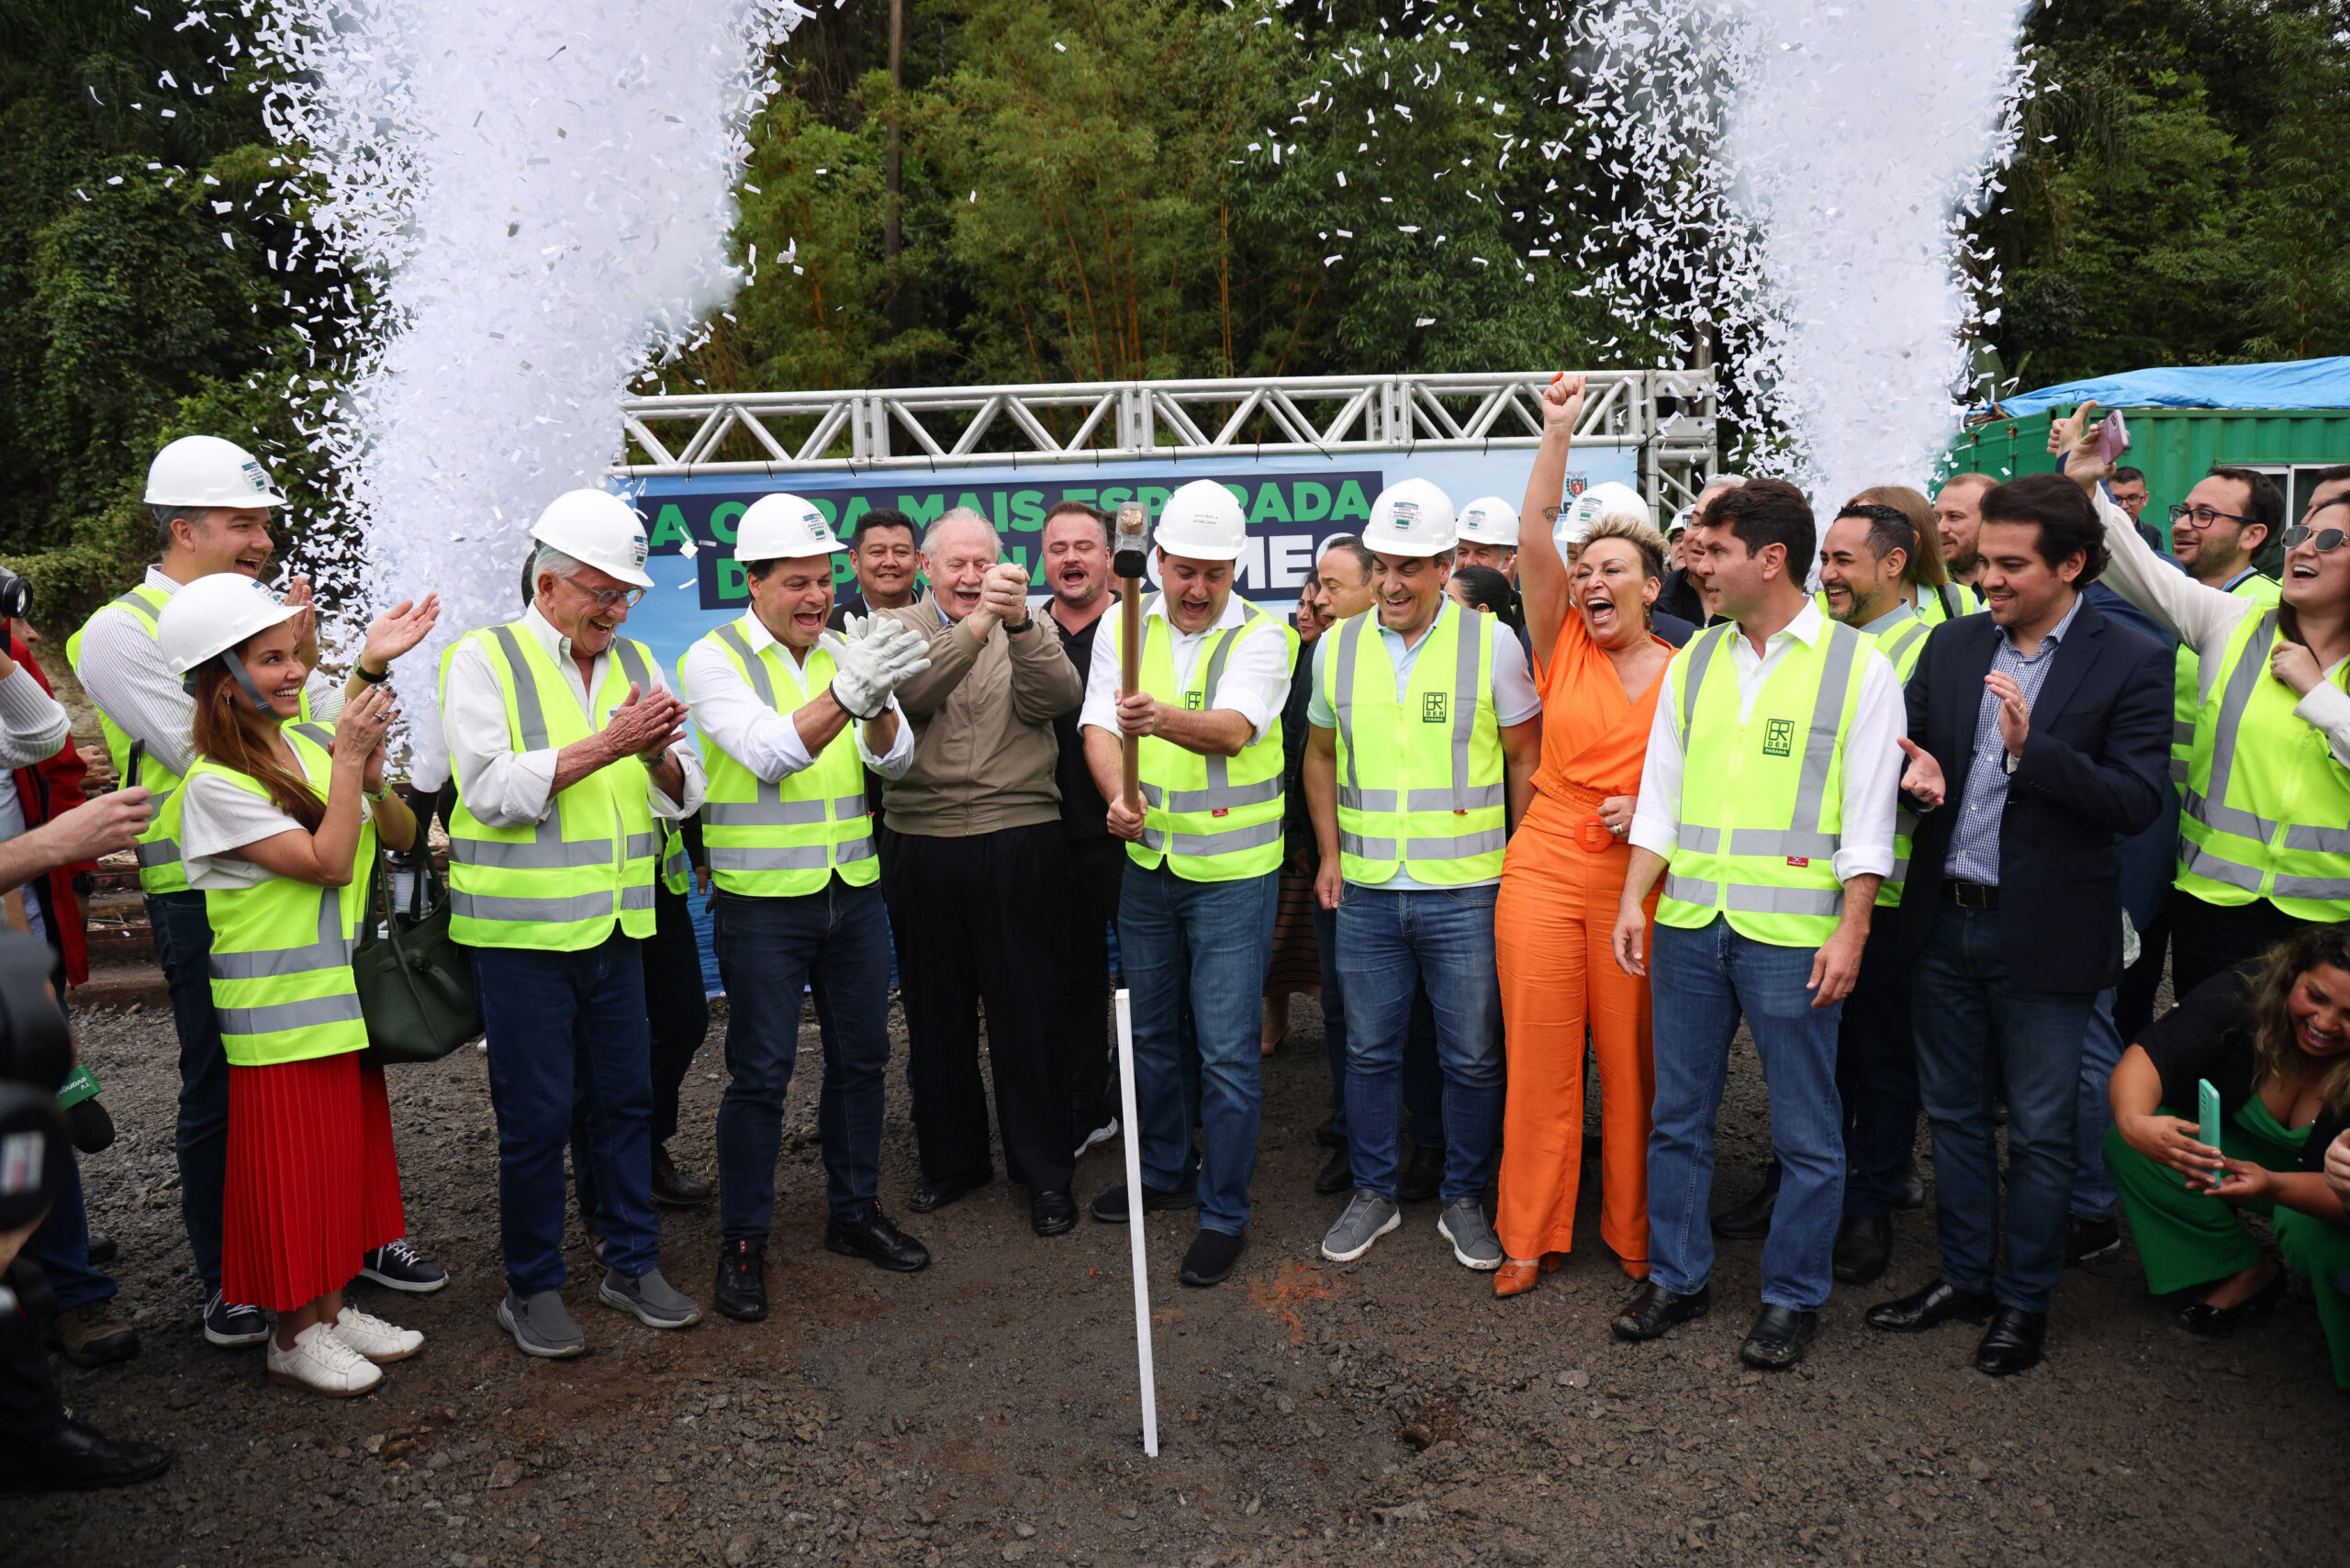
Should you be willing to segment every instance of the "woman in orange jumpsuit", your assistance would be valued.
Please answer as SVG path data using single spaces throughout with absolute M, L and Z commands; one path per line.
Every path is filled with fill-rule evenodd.
M 1592 523 L 1570 574 L 1547 524 L 1526 529 L 1518 558 L 1544 710 L 1544 741 L 1534 801 L 1510 841 L 1495 912 L 1495 939 L 1509 1058 L 1496 1231 L 1508 1258 L 1494 1276 L 1497 1296 L 1526 1293 L 1571 1249 L 1583 1150 L 1585 1030 L 1596 1053 L 1602 1099 L 1602 1238 L 1635 1280 L 1647 1277 L 1646 1148 L 1653 1086 L 1649 983 L 1624 973 L 1612 958 L 1611 934 L 1629 855 L 1627 840 L 1662 675 L 1673 650 L 1648 630 L 1648 610 L 1661 588 L 1664 543 L 1644 520 L 1607 515 Z M 1545 426 L 1522 515 L 1530 522 L 1558 517 L 1573 424 L 1582 409 L 1582 377 L 1561 378 L 1545 394 Z

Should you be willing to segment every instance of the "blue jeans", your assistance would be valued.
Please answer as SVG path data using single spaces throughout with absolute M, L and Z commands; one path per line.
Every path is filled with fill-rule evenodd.
M 1495 885 L 1434 890 L 1387 890 L 1348 884 L 1337 913 L 1342 970 L 1349 1001 L 1347 1087 L 1351 1170 L 1356 1187 L 1392 1199 L 1396 1190 L 1404 1068 L 1417 994 L 1424 985 L 1433 1012 L 1438 1058 L 1445 1084 L 1445 1171 L 1439 1193 L 1446 1203 L 1480 1197 L 1496 1165 L 1505 1076 L 1500 1038 L 1500 997 L 1493 933 Z
M 1415 999 L 1411 1030 L 1403 1058 L 1402 1096 L 1415 1144 L 1438 1150 L 1444 1147 L 1444 1082 L 1437 1048 L 1437 1035 L 1432 1007 L 1424 986 Z M 1326 1058 L 1330 1074 L 1334 1132 L 1343 1143 L 1348 1137 L 1348 1114 L 1345 1102 L 1348 1052 L 1344 980 L 1338 964 L 1339 940 L 1337 911 L 1322 909 L 1317 902 L 1313 913 L 1323 985 L 1320 1001 L 1324 1020 Z
M 1942 1279 L 1961 1292 L 1994 1292 L 2002 1306 L 2043 1313 L 2065 1267 L 2066 1215 L 2073 1184 L 2083 1041 L 2097 993 L 2028 991 L 2007 980 L 1999 911 L 1940 908 L 1914 971 L 1921 1098 L 1933 1132 Z M 2004 1258 L 1994 1271 L 2000 1232 L 2001 1196 L 1992 1093 L 1995 1059 L 2005 1079 L 2008 1154 Z
M 502 1249 L 510 1289 L 523 1297 L 559 1288 L 567 1277 L 561 1253 L 566 1195 L 564 1164 L 576 1093 L 587 1103 L 599 1226 L 606 1240 L 605 1263 L 622 1276 L 639 1277 L 658 1266 L 659 1229 L 650 1199 L 651 1044 L 638 941 L 615 932 L 599 946 L 572 953 L 486 946 L 471 948 L 487 1037 L 488 1078 L 498 1129 Z
M 229 1072 L 213 1007 L 207 971 L 211 937 L 203 892 L 190 890 L 144 898 L 151 932 L 172 1002 L 180 1052 L 180 1081 L 175 1142 L 184 1225 L 199 1274 L 208 1294 L 219 1285 L 228 1143 Z
M 1168 1192 L 1194 1178 L 1181 1022 L 1186 998 L 1196 1039 L 1199 1107 L 1206 1151 L 1195 1168 L 1201 1228 L 1239 1235 L 1247 1226 L 1261 1112 L 1261 995 L 1278 910 L 1278 871 L 1235 881 L 1193 883 L 1169 871 L 1128 865 L 1122 878 L 1118 926 L 1121 958 L 1130 999 L 1143 1179 L 1147 1188 Z
M 36 1237 L 31 1250 L 56 1295 L 61 1313 L 118 1294 L 118 1282 L 91 1263 L 88 1255 L 88 1222 L 76 1151 L 69 1151 L 66 1181 Z
M 715 948 L 731 1008 L 725 1047 L 730 1079 L 718 1112 L 716 1127 L 722 1238 L 765 1241 L 771 1226 L 785 1098 L 796 1063 L 803 988 L 811 989 L 823 1049 L 818 1122 L 831 1215 L 845 1223 L 860 1222 L 877 1203 L 889 1038 L 887 1029 L 890 935 L 879 886 L 852 887 L 834 876 L 822 891 L 797 897 L 746 897 L 718 890 L 711 899 Z
M 1807 982 L 1817 948 L 1774 946 L 1747 938 L 1718 917 L 1699 930 L 1655 924 L 1649 966 L 1654 1017 L 1656 1091 L 1648 1162 L 1651 1279 L 1676 1294 L 1692 1294 L 1708 1282 L 1714 1254 L 1708 1204 L 1714 1169 L 1715 1125 L 1726 1081 L 1729 1049 L 1742 1013 L 1754 1036 L 1769 1094 L 1773 1146 L 1783 1177 L 1762 1260 L 1762 1301 L 1807 1312 L 1821 1307 L 1831 1288 L 1831 1251 L 1842 1208 L 1845 1170 L 1841 1102 L 1836 1086 L 1837 1036 L 1842 1004 L 1815 1010 Z
M 2112 1122 L 2109 1081 L 2125 1047 L 2115 1025 L 2116 988 L 2109 988 L 2097 994 L 2085 1033 L 2077 1093 L 2075 1168 L 2069 1206 L 2070 1215 L 2087 1221 L 2109 1220 L 2119 1212 L 2119 1190 L 2103 1159 L 2103 1135 Z

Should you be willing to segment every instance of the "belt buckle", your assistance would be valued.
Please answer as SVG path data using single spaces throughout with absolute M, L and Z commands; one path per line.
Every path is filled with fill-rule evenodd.
M 1591 853 L 1599 853 L 1612 847 L 1617 841 L 1614 833 L 1595 812 L 1584 816 L 1577 825 L 1576 841 L 1580 848 Z

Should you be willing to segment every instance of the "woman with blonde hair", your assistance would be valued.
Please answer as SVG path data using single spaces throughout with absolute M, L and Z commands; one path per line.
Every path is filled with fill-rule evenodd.
M 379 1365 L 414 1355 L 424 1338 L 346 1304 L 341 1294 L 368 1252 L 406 1234 L 383 1070 L 360 1060 L 368 1040 L 351 961 L 375 864 L 375 841 L 404 850 L 415 842 L 416 822 L 402 800 L 384 790 L 385 737 L 395 715 L 389 688 L 374 684 L 348 699 L 332 728 L 299 719 L 305 677 L 296 622 L 307 609 L 281 603 L 255 580 L 229 572 L 197 579 L 175 594 L 158 617 L 158 639 L 172 670 L 185 678 L 194 700 L 192 767 L 182 788 L 180 840 L 191 886 L 203 891 L 211 932 L 210 986 L 230 1076 L 222 1288 L 229 1299 L 256 1304 L 278 1314 L 266 1358 L 270 1379 L 340 1398 L 367 1393 L 382 1380 Z M 435 608 L 430 599 L 415 615 L 428 630 Z
M 2276 944 L 2260 958 L 2214 976 L 2191 992 L 2124 1054 L 2109 1083 L 2114 1119 L 2103 1145 L 2153 1293 L 2192 1293 L 2175 1318 L 2188 1332 L 2216 1338 L 2269 1314 L 2284 1293 L 2288 1267 L 2310 1280 L 2339 1387 L 2350 1388 L 2350 1306 L 2337 1282 L 2350 1264 L 2344 1202 L 2325 1178 L 2325 1151 L 2350 1124 L 2350 925 L 2308 926 Z M 2242 1207 L 2269 1219 L 2281 1260 L 2267 1257 L 2233 1212 Z M 2219 1146 L 2205 1142 L 2199 1118 L 2200 1085 L 2208 1082 L 2217 1094 Z
M 1613 961 L 1612 932 L 1629 855 L 1627 840 L 1662 677 L 1673 650 L 1649 627 L 1663 574 L 1664 542 L 1642 517 L 1606 514 L 1587 529 L 1570 567 L 1554 539 L 1572 431 L 1583 402 L 1583 377 L 1564 376 L 1545 393 L 1543 431 L 1522 515 L 1543 523 L 1522 532 L 1518 564 L 1546 722 L 1533 801 L 1509 844 L 1494 920 L 1509 1060 L 1496 1231 L 1506 1255 L 1494 1285 L 1500 1297 L 1527 1293 L 1572 1247 L 1583 1152 L 1585 1035 L 1597 1058 L 1602 1103 L 1600 1236 L 1633 1279 L 1647 1277 L 1646 1147 L 1654 1081 L 1648 981 L 1628 975 Z

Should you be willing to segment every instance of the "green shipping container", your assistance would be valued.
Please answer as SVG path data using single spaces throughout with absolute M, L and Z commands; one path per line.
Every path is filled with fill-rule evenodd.
M 2147 476 L 2150 498 L 2143 518 L 2167 538 L 2167 507 L 2179 501 L 2214 465 L 2240 465 L 2268 473 L 2286 492 L 2288 520 L 2298 520 L 2306 506 L 2313 474 L 2323 468 L 2350 463 L 2350 409 L 2271 410 L 2124 407 L 2121 411 L 2132 442 L 2121 464 L 2141 469 Z M 1964 432 L 1946 459 L 1944 473 L 1980 472 L 2000 479 L 2054 470 L 2054 461 L 2046 449 L 2051 410 L 1982 423 Z

